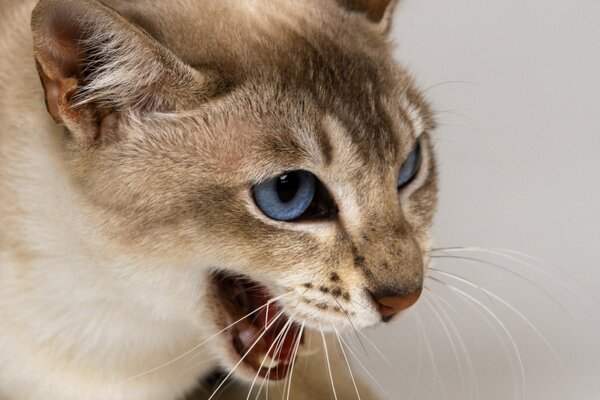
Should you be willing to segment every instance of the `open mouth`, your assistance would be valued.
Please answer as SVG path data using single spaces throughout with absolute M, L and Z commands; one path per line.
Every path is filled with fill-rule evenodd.
M 214 274 L 214 281 L 223 310 L 227 328 L 225 334 L 230 335 L 231 343 L 240 360 L 262 378 L 272 380 L 280 380 L 286 377 L 293 363 L 298 347 L 303 341 L 301 329 L 297 324 L 287 318 L 280 307 L 265 287 L 246 277 L 219 272 Z

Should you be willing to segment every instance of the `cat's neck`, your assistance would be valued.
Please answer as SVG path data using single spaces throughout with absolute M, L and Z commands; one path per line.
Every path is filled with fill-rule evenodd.
M 33 358 L 40 371 L 30 372 L 30 380 L 38 374 L 40 381 L 52 371 L 63 376 L 64 381 L 77 381 L 84 376 L 94 377 L 95 384 L 90 384 L 90 393 L 97 393 L 150 368 L 164 364 L 198 344 L 203 338 L 202 328 L 189 324 L 189 313 L 198 307 L 197 298 L 202 293 L 195 276 L 185 280 L 173 279 L 175 266 L 161 264 L 160 260 L 140 260 L 125 254 L 117 254 L 93 224 L 88 224 L 86 206 L 76 193 L 64 170 L 60 156 L 60 130 L 48 123 L 47 130 L 18 129 L 10 140 L 3 137 L 2 148 L 14 156 L 11 161 L 28 167 L 19 169 L 19 176 L 2 176 L 3 205 L 0 220 L 9 236 L 0 240 L 0 291 L 5 299 L 1 313 L 4 319 L 11 319 L 12 330 L 0 332 L 0 359 L 10 359 L 13 367 L 31 368 Z M 190 387 L 207 366 L 198 367 L 187 357 L 155 373 L 138 378 L 117 389 L 112 398 L 118 398 L 121 390 L 128 394 L 137 387 L 158 392 L 171 385 L 183 388 Z M 40 109 L 38 115 L 29 117 L 39 129 L 39 118 L 46 118 L 44 109 Z M 22 141 L 13 139 L 23 135 L 31 136 Z M 21 348 L 15 348 L 15 343 L 22 343 Z M 172 382 L 163 387 L 160 382 Z M 19 143 L 28 143 L 27 148 Z
M 34 67 L 8 72 L 0 66 L 1 75 L 19 78 L 22 93 L 1 101 L 0 162 L 0 234 L 0 289 L 3 299 L 0 310 L 6 329 L 0 331 L 0 368 L 9 362 L 12 370 L 28 371 L 26 377 L 16 376 L 12 384 L 24 391 L 34 390 L 26 382 L 37 382 L 36 390 L 47 390 L 49 398 L 60 389 L 44 385 L 50 375 L 53 385 L 86 380 L 81 386 L 95 395 L 111 390 L 113 386 L 152 367 L 164 364 L 203 341 L 203 329 L 188 322 L 190 312 L 198 312 L 198 301 L 202 288 L 198 286 L 198 277 L 174 280 L 174 265 L 165 265 L 159 260 L 140 259 L 120 252 L 111 246 L 98 228 L 100 221 L 91 219 L 88 206 L 75 189 L 66 172 L 62 154 L 64 132 L 48 118 Z M 172 387 L 189 388 L 205 370 L 213 368 L 206 354 L 195 352 L 196 358 L 183 358 L 157 371 L 116 387 L 110 398 L 148 397 L 135 391 L 153 392 L 152 399 L 162 392 L 165 398 L 173 398 Z M 8 168 L 9 164 L 20 168 Z

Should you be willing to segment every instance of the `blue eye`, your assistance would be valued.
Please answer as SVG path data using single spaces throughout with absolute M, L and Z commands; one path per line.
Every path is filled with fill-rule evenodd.
M 414 178 L 418 171 L 422 160 L 421 147 L 420 143 L 421 142 L 417 141 L 414 146 L 412 150 L 403 164 L 400 171 L 397 183 L 398 190 L 407 185 Z
M 306 211 L 310 208 L 317 193 L 317 178 L 310 172 L 298 170 L 286 173 L 268 180 L 253 187 L 253 193 L 256 204 L 263 213 L 274 220 L 283 221 L 292 221 L 304 215 Z

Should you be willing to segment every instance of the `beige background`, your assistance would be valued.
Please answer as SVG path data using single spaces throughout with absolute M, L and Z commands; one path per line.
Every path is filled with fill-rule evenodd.
M 437 109 L 440 126 L 435 134 L 441 166 L 441 202 L 435 230 L 436 246 L 478 246 L 516 250 L 543 259 L 546 264 L 519 256 L 510 259 L 493 254 L 466 252 L 452 254 L 486 259 L 494 265 L 450 258 L 435 260 L 436 266 L 469 279 L 473 286 L 447 276 L 436 275 L 459 290 L 428 281 L 428 289 L 443 298 L 427 295 L 435 313 L 424 300 L 405 318 L 370 334 L 394 368 L 390 367 L 364 338 L 366 354 L 357 340 L 354 346 L 374 377 L 395 399 L 575 400 L 600 398 L 600 122 L 600 2 L 593 0 L 512 0 L 496 1 L 456 0 L 405 0 L 399 11 L 393 34 L 398 45 L 397 56 L 416 76 Z M 426 336 L 419 329 L 418 317 L 422 320 Z M 523 374 L 514 347 L 519 350 Z M 502 298 L 483 292 L 477 285 Z M 533 265 L 519 264 L 517 258 Z M 545 340 L 556 350 L 554 355 Z

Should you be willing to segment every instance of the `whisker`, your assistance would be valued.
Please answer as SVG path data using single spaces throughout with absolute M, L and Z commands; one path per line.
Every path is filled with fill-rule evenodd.
M 421 336 L 417 331 L 418 348 L 418 352 L 419 356 L 417 368 L 417 376 L 414 381 L 413 385 L 411 389 L 411 394 L 409 398 L 410 400 L 414 399 L 419 384 L 422 376 L 423 362 L 423 340 Z M 412 314 L 415 320 L 417 319 L 416 314 Z M 419 328 L 418 324 L 416 328 Z
M 313 341 L 312 343 L 313 337 L 313 335 L 309 334 L 307 336 L 307 341 L 306 348 L 310 350 L 312 353 L 312 347 Z M 304 378 L 306 375 L 306 371 L 308 364 L 308 359 L 305 359 L 304 362 L 304 366 L 302 374 L 302 378 Z
M 241 358 L 232 369 L 226 376 L 222 382 L 213 392 L 211 396 L 207 400 L 212 400 L 216 394 L 223 385 L 227 380 L 234 372 L 235 370 L 243 361 L 250 353 L 266 333 L 276 322 L 284 313 L 284 311 L 280 311 L 274 318 L 269 325 L 265 327 L 263 331 L 255 341 Z
M 432 385 L 432 394 L 436 387 L 439 382 L 443 392 L 443 394 L 445 399 L 447 399 L 447 395 L 445 386 L 443 384 L 439 370 L 435 361 L 435 357 L 433 355 L 432 347 L 430 342 L 427 336 L 425 328 L 421 318 L 419 315 L 415 314 L 419 326 L 420 326 L 423 337 L 425 341 L 426 349 L 431 362 L 434 374 L 434 385 Z
M 488 317 L 484 314 L 475 306 L 456 293 L 451 291 L 454 296 L 462 302 L 474 310 L 490 328 L 500 343 L 502 347 L 504 353 L 509 363 L 512 375 L 512 380 L 513 390 L 516 398 L 518 392 L 516 374 L 516 368 L 513 359 L 510 355 L 511 354 L 500 334 L 495 326 L 489 321 Z M 449 289 L 448 284 L 434 277 L 429 276 L 426 278 Z M 435 294 L 432 291 L 431 294 Z
M 291 366 L 287 366 L 288 368 L 287 375 L 284 380 L 284 384 L 282 389 L 280 385 L 279 388 L 282 400 L 284 396 L 285 395 L 289 380 L 289 377 L 291 370 L 290 371 Z M 292 351 L 291 355 L 293 358 L 296 345 L 298 332 L 295 332 L 293 337 L 292 340 Z M 279 349 L 275 359 L 277 360 L 283 350 L 283 346 L 287 332 L 286 335 L 282 338 L 281 343 L 278 347 Z M 291 325 L 290 328 L 291 330 Z M 289 333 L 289 328 L 288 331 Z
M 472 246 L 451 246 L 447 247 L 433 248 L 430 250 L 433 252 L 451 252 L 462 251 L 479 252 L 505 256 L 507 254 L 512 254 L 517 255 L 530 260 L 543 264 L 548 265 L 545 261 L 539 258 L 529 254 L 522 252 L 514 250 L 502 248 L 495 248 Z M 519 262 L 521 260 L 515 259 Z
M 382 386 L 373 376 L 369 370 L 368 370 L 357 356 L 350 346 L 346 343 L 341 335 L 338 338 L 350 353 L 351 355 L 361 368 L 370 378 L 379 389 L 384 393 L 386 397 L 391 398 L 389 399 L 394 400 L 393 398 Z
M 115 385 L 112 389 L 115 389 L 129 382 L 169 366 L 187 356 L 218 336 L 238 323 L 255 314 L 265 307 L 268 307 L 272 303 L 291 294 L 291 291 L 271 299 L 265 304 L 229 325 L 192 348 L 169 361 L 159 366 L 152 368 L 127 379 Z
M 570 378 L 570 374 L 565 366 L 564 362 L 558 353 L 552 345 L 537 327 L 533 324 L 529 318 L 528 318 L 511 304 L 497 295 L 483 288 L 478 288 L 484 291 L 485 293 L 501 303 L 510 310 L 528 325 L 541 340 L 559 362 L 564 373 Z M 444 271 L 437 271 L 439 274 L 444 275 L 469 285 L 472 285 L 461 276 Z
M 477 247 L 470 246 L 468 247 L 449 247 L 432 249 L 432 252 L 461 252 L 459 251 L 485 253 L 502 257 L 510 261 L 513 261 L 530 269 L 550 279 L 557 284 L 568 290 L 573 294 L 577 295 L 580 299 L 585 300 L 584 296 L 579 291 L 556 276 L 541 268 L 533 264 L 515 257 L 520 256 L 533 262 L 537 262 L 550 268 L 563 275 L 576 284 L 589 296 L 594 299 L 597 303 L 600 303 L 600 298 L 593 292 L 571 274 L 560 268 L 554 267 L 545 261 L 529 254 L 510 249 Z
M 466 382 L 462 365 L 454 340 L 449 331 L 445 323 L 438 312 L 433 306 L 431 302 L 426 298 L 422 298 L 425 303 L 431 310 L 434 314 L 441 325 L 447 337 L 453 353 L 459 373 L 459 377 L 463 388 L 463 393 L 466 389 Z
M 275 340 L 279 342 L 274 352 L 274 356 L 273 359 L 276 360 L 278 359 L 283 349 L 284 342 L 287 335 L 292 326 L 292 319 L 290 319 L 286 325 L 285 327 L 281 330 L 286 332 L 285 333 L 279 340 Z M 282 398 L 285 392 L 285 387 L 282 389 L 279 385 L 278 388 L 280 392 Z M 294 339 L 292 340 L 295 340 L 295 336 Z
M 248 393 L 246 400 L 249 400 L 250 397 L 255 384 L 260 374 L 261 369 L 263 368 L 267 358 L 266 356 L 261 363 L 260 367 L 259 367 L 251 385 L 250 391 Z M 282 329 L 273 342 L 269 347 L 266 354 L 268 356 L 271 352 L 271 351 L 278 341 L 278 340 L 283 333 L 285 329 Z M 289 324 L 291 323 L 291 319 L 286 322 L 286 325 L 284 325 L 284 328 Z
M 350 325 L 354 332 L 359 342 L 365 353 L 366 354 L 367 352 L 364 345 L 361 340 L 360 335 L 359 337 L 359 332 L 354 325 L 348 313 L 335 296 L 331 295 L 343 312 L 348 320 L 350 324 Z
M 464 84 L 466 85 L 475 87 L 480 88 L 481 86 L 473 82 L 460 80 L 450 80 L 446 81 L 443 81 L 436 84 L 430 86 L 421 91 L 422 95 L 429 91 L 436 88 L 446 85 L 453 84 Z
M 483 288 L 479 285 L 465 278 L 462 278 L 469 282 L 472 287 L 475 287 L 480 290 L 483 295 L 487 297 L 488 301 L 493 304 L 494 302 L 492 298 L 483 291 Z M 429 267 L 429 271 L 434 273 L 439 272 L 444 272 L 444 271 L 438 268 L 434 267 Z
M 273 345 L 277 346 L 276 347 L 273 353 L 272 359 L 277 359 L 278 355 L 278 349 L 280 349 L 283 344 L 284 339 L 292 324 L 286 324 L 282 330 L 282 332 L 287 332 L 283 336 L 279 335 L 274 341 Z M 267 380 L 263 379 L 258 392 L 255 398 L 256 400 L 260 396 Z M 268 398 L 270 387 L 267 383 L 266 392 L 266 398 Z M 292 318 L 287 322 L 291 322 Z M 280 388 L 280 393 L 282 394 Z
M 225 392 L 226 394 L 227 389 L 231 387 L 231 386 L 235 384 L 235 381 L 231 380 L 227 384 L 226 383 L 222 389 L 221 393 L 215 398 L 215 400 L 219 400 L 222 396 Z
M 480 398 L 479 393 L 479 386 L 477 382 L 475 369 L 469 352 L 467 347 L 464 341 L 461 336 L 456 324 L 450 316 L 446 311 L 442 305 L 442 303 L 449 305 L 441 296 L 433 292 L 429 291 L 427 293 L 431 295 L 433 300 L 437 305 L 439 310 L 446 319 L 451 328 L 454 332 L 458 340 L 459 344 L 466 359 L 469 370 L 473 379 L 472 381 L 475 387 L 475 397 L 476 399 Z M 457 313 L 455 309 L 451 308 L 455 313 Z
M 433 291 L 425 284 L 424 287 L 426 293 L 436 297 L 439 301 L 443 302 L 448 308 L 458 315 L 459 319 L 461 317 L 460 316 L 456 308 L 441 296 L 437 294 Z
M 522 398 L 525 399 L 526 391 L 525 369 L 519 349 L 514 338 L 506 326 L 487 306 L 472 296 L 460 289 L 439 280 L 439 279 L 430 276 L 429 279 L 437 282 L 445 286 L 450 290 L 455 292 L 463 296 L 478 305 L 489 315 L 494 319 L 505 333 L 510 341 L 518 361 L 521 375 L 522 389 Z
M 334 328 L 335 334 L 345 361 L 353 384 L 358 400 L 361 400 L 360 394 L 356 383 L 352 369 L 343 346 L 341 342 L 339 333 L 335 327 Z
M 545 289 L 537 284 L 532 280 L 523 275 L 516 272 L 504 266 L 481 259 L 473 257 L 458 256 L 446 255 L 433 255 L 432 258 L 439 259 L 455 259 L 468 261 L 473 262 L 478 262 L 485 265 L 494 267 L 502 270 L 513 276 L 517 277 L 530 284 L 534 288 L 542 293 L 550 300 L 556 305 L 566 314 L 571 318 L 573 317 L 570 312 L 553 296 Z
M 554 348 L 547 339 L 541 332 L 524 314 L 519 311 L 512 305 L 502 298 L 486 289 L 478 286 L 475 286 L 470 282 L 459 275 L 444 271 L 438 270 L 436 272 L 442 275 L 447 276 L 471 286 L 477 287 L 480 291 L 481 290 L 489 296 L 503 304 L 505 306 L 524 321 L 539 337 L 558 360 L 562 363 L 562 360 Z
M 320 328 L 320 330 L 323 342 L 325 353 L 327 366 L 330 379 L 334 397 L 335 400 L 338 400 L 336 391 L 330 362 L 328 348 L 324 334 L 322 328 Z
M 192 364 L 187 366 L 183 371 L 183 372 L 188 373 L 192 370 L 193 370 L 211 363 L 212 362 L 214 362 L 214 360 L 210 359 L 208 360 L 203 360 L 196 362 L 192 363 Z
M 392 369 L 397 375 L 400 379 L 404 380 L 406 379 L 403 373 L 400 372 L 396 367 L 383 353 L 367 335 L 360 331 L 359 332 L 361 335 L 382 358 Z
M 302 338 L 303 333 L 305 325 L 305 322 L 303 322 L 299 332 L 294 351 L 292 359 L 292 363 L 290 371 L 289 381 L 289 385 L 287 387 L 287 397 L 286 395 L 287 400 L 291 399 L 290 398 L 290 395 L 291 387 L 293 383 L 293 374 L 294 372 L 296 359 L 298 355 L 298 352 Z

